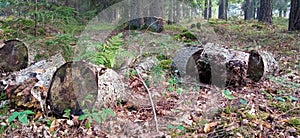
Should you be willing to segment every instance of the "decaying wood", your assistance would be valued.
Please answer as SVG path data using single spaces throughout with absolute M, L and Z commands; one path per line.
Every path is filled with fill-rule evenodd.
M 174 74 L 183 77 L 186 75 L 192 76 L 196 80 L 202 83 L 208 84 L 212 84 L 220 87 L 225 86 L 237 86 L 245 84 L 248 77 L 254 81 L 258 81 L 263 78 L 267 75 L 271 75 L 278 70 L 278 64 L 270 53 L 264 51 L 262 52 L 253 52 L 250 54 L 245 52 L 228 49 L 224 48 L 221 45 L 210 43 L 205 44 L 207 45 L 193 46 L 190 45 L 182 48 L 176 55 L 173 60 L 171 68 Z
M 9 41 L 4 41 L 4 43 L 0 44 L 0 72 L 9 72 L 18 71 L 27 67 L 28 65 L 28 49 L 26 45 L 22 42 L 19 40 L 7 40 Z
M 95 108 L 98 109 L 105 107 L 108 108 L 108 107 L 112 107 L 116 105 L 118 100 L 122 100 L 126 95 L 125 92 L 125 85 L 121 79 L 121 78 L 118 73 L 111 69 L 103 67 L 99 66 L 101 67 L 98 67 L 98 71 L 97 75 L 98 79 L 98 94 L 97 99 L 95 104 Z
M 56 114 L 62 116 L 65 109 L 71 109 L 71 114 L 78 115 L 82 114 L 82 107 L 86 108 L 91 109 L 96 99 L 97 95 L 97 67 L 93 65 L 86 62 L 80 61 L 75 61 L 73 62 L 68 62 L 63 65 L 56 70 L 52 78 L 48 92 L 47 97 L 47 102 L 50 106 L 51 110 Z
M 64 58 L 59 54 L 58 54 L 51 57 L 47 60 L 43 60 L 36 63 L 20 71 L 12 73 L 8 76 L 1 78 L 0 83 L 1 85 L 0 92 L 5 92 L 10 100 L 12 105 L 21 106 L 31 108 L 39 109 L 43 110 L 43 105 L 45 105 L 45 99 L 47 95 L 47 90 L 49 87 L 49 83 L 52 76 L 55 70 L 60 66 L 65 63 Z
M 56 70 L 51 81 L 50 86 L 47 97 L 47 103 L 50 107 L 53 113 L 60 116 L 64 114 L 64 109 L 71 109 L 71 114 L 78 115 L 82 114 L 84 109 L 100 108 L 112 106 L 117 103 L 118 98 L 121 98 L 121 96 L 124 92 L 124 88 L 121 81 L 118 78 L 118 74 L 112 70 L 101 66 L 97 66 L 87 62 L 81 61 L 74 61 L 66 63 Z
M 279 67 L 277 61 L 275 60 L 273 55 L 272 54 L 265 51 L 256 51 L 254 50 L 250 52 L 249 63 L 249 67 L 247 73 L 249 76 L 249 78 L 255 81 L 258 81 L 265 77 L 269 75 L 274 75 L 277 71 L 278 73 Z

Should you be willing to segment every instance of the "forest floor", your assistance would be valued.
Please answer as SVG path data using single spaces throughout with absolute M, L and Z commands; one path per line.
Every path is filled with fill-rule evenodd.
M 171 137 L 292 137 L 300 138 L 300 54 L 300 32 L 287 32 L 287 19 L 274 19 L 274 25 L 267 25 L 254 21 L 232 20 L 225 21 L 221 20 L 213 20 L 205 21 L 201 19 L 192 19 L 181 22 L 181 27 L 174 25 L 166 25 L 163 33 L 150 33 L 156 37 L 155 41 L 143 39 L 141 33 L 133 34 L 123 30 L 123 38 L 127 46 L 141 44 L 146 45 L 155 43 L 164 47 L 166 55 L 172 56 L 175 45 L 182 45 L 190 38 L 182 37 L 174 37 L 186 28 L 197 37 L 198 41 L 202 43 L 212 42 L 221 44 L 228 48 L 242 51 L 259 50 L 265 50 L 273 53 L 280 66 L 280 71 L 276 75 L 268 77 L 258 82 L 252 82 L 240 87 L 227 87 L 222 91 L 209 86 L 205 87 L 191 84 L 182 84 L 173 78 L 168 68 L 156 70 L 154 69 L 146 73 L 147 77 L 152 77 L 153 81 L 148 83 L 151 92 L 157 115 L 157 121 L 159 134 L 156 130 L 151 106 L 146 89 L 136 75 L 131 74 L 123 79 L 129 88 L 128 95 L 131 95 L 128 101 L 122 102 L 112 109 L 116 117 L 109 117 L 98 124 L 94 119 L 89 127 L 86 121 L 79 121 L 77 116 L 67 116 L 63 119 L 54 118 L 40 112 L 29 117 L 30 123 L 26 125 L 16 120 L 8 124 L 7 120 L 18 108 L 7 105 L 0 109 L 0 137 L 7 137 L 75 137 Z M 37 52 L 34 57 L 35 62 L 55 54 L 60 45 L 66 60 L 72 60 L 70 50 L 76 43 L 77 39 L 63 34 L 57 35 L 56 37 L 46 36 L 34 39 L 26 37 L 26 33 L 23 39 L 31 39 L 31 44 L 40 45 L 34 48 Z M 45 26 L 46 33 L 58 33 L 58 29 L 51 29 L 51 26 Z M 102 42 L 107 38 L 100 33 L 94 38 Z M 201 28 L 190 29 L 191 24 L 201 23 Z M 4 100 L 5 95 L 1 94 L 0 100 Z M 116 31 L 109 35 L 120 33 Z M 190 43 L 197 43 L 193 39 Z M 224 95 L 223 91 L 230 92 Z M 62 46 L 67 43 L 69 47 Z

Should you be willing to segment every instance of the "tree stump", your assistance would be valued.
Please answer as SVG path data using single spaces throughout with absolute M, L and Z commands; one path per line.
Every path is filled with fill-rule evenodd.
M 22 42 L 18 40 L 9 40 L 7 41 L 3 41 L 5 42 L 1 45 L 0 46 L 0 71 L 3 72 L 9 72 L 18 71 L 27 67 L 28 65 L 28 49 L 26 45 Z

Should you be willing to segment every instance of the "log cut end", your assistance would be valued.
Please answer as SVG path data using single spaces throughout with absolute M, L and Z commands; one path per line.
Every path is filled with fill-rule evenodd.
M 84 109 L 91 109 L 97 97 L 97 80 L 96 67 L 93 65 L 86 62 L 80 61 L 74 61 L 72 62 L 68 62 L 61 66 L 54 74 L 51 81 L 49 91 L 48 90 L 47 103 L 55 114 L 61 116 L 64 114 L 64 109 L 71 109 L 71 114 L 78 115 L 82 114 Z
M 28 65 L 28 50 L 25 44 L 22 42 L 18 40 L 9 40 L 2 43 L 5 45 L 1 45 L 0 48 L 0 71 L 7 72 L 9 72 L 18 71 L 27 67 Z
M 249 61 L 249 66 L 247 71 L 248 77 L 249 78 L 252 80 L 257 82 L 268 75 L 273 75 L 278 71 L 279 67 L 277 62 L 274 58 L 272 54 L 265 51 L 257 51 L 253 50 L 250 52 Z

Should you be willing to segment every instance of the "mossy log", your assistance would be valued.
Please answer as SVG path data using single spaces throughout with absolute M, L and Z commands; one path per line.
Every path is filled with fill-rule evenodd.
M 7 40 L 9 41 L 5 41 L 1 44 L 0 45 L 0 71 L 3 72 L 9 72 L 18 71 L 27 67 L 28 65 L 28 49 L 26 45 L 22 42 L 18 40 Z
M 117 99 L 121 97 L 120 95 L 124 93 L 124 88 L 121 81 L 119 79 L 117 73 L 110 69 L 106 68 L 102 66 L 97 66 L 93 64 L 83 61 L 74 61 L 66 63 L 56 70 L 54 74 L 50 83 L 50 87 L 48 91 L 47 100 L 47 104 L 50 105 L 51 111 L 55 114 L 61 116 L 64 114 L 64 109 L 71 109 L 71 114 L 76 115 L 81 115 L 84 109 L 90 109 L 94 108 L 98 109 L 104 107 L 109 107 L 116 103 Z
M 182 48 L 175 56 L 171 65 L 171 68 L 174 74 L 183 77 L 187 75 L 200 82 L 206 84 L 212 84 L 220 87 L 225 86 L 238 86 L 246 84 L 247 77 L 254 81 L 259 81 L 267 75 L 274 74 L 278 69 L 278 64 L 270 53 L 266 52 L 262 52 L 252 51 L 250 54 L 245 52 L 228 49 L 224 48 L 220 45 L 211 43 L 207 43 L 206 45 L 194 46 L 189 45 Z

